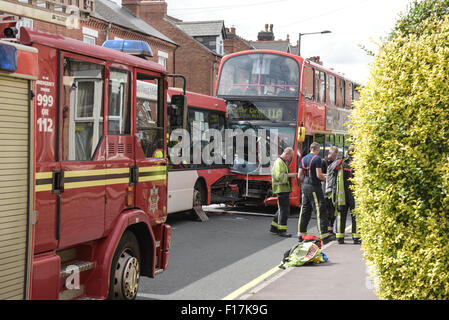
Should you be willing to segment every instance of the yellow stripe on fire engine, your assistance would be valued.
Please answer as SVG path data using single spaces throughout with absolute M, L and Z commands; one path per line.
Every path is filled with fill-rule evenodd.
M 105 186 L 106 183 L 104 182 L 107 180 L 96 180 L 94 181 L 90 181 L 72 182 L 65 182 L 64 185 L 64 189 L 70 189 L 87 187 L 100 186 Z
M 52 178 L 52 174 L 54 174 L 50 171 L 51 172 L 38 172 L 35 174 L 35 178 L 38 179 L 45 179 Z
M 35 178 L 36 180 L 41 179 L 52 179 L 53 175 L 54 174 L 50 171 L 51 172 L 38 172 L 35 174 Z M 52 189 L 52 185 L 51 183 L 49 184 L 39 185 L 35 185 L 35 192 L 47 191 L 51 191 Z
M 167 167 L 165 166 L 152 166 L 148 167 L 139 167 L 139 172 L 147 172 L 162 171 L 166 171 Z
M 139 182 L 153 181 L 162 180 L 166 180 L 166 175 L 154 175 L 156 176 L 140 177 L 139 178 Z
M 98 176 L 105 175 L 129 173 L 129 168 L 109 168 L 107 169 L 79 170 L 69 171 L 64 171 L 64 178 Z M 124 178 L 106 179 L 88 181 L 68 182 L 64 182 L 64 189 L 70 189 L 90 187 L 111 185 L 129 183 L 129 177 Z M 143 167 L 139 168 L 139 173 L 152 172 L 160 172 L 161 174 L 139 177 L 139 181 L 143 182 L 148 181 L 165 180 L 167 179 L 166 172 L 166 166 L 152 166 L 150 167 Z M 51 179 L 53 176 L 53 172 L 42 172 L 36 173 L 35 178 L 36 180 L 41 179 Z M 52 184 L 35 185 L 35 192 L 50 191 L 52 190 Z
M 140 182 L 144 182 L 162 180 L 166 180 L 167 178 L 167 167 L 165 166 L 153 166 L 149 167 L 139 167 L 139 179 Z M 146 176 L 141 176 L 140 174 L 143 173 L 147 173 L 150 172 L 158 172 L 159 174 L 152 175 Z
M 36 185 L 35 188 L 35 192 L 47 191 L 51 191 L 52 190 L 52 186 L 51 184 L 47 184 L 45 185 Z
M 105 169 L 101 169 L 85 170 L 65 171 L 64 172 L 64 177 L 73 177 L 92 176 L 101 175 L 112 174 L 129 173 L 129 168 L 109 168 Z

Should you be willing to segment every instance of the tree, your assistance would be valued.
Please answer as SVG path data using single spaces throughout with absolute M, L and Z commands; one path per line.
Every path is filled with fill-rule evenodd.
M 357 213 L 363 241 L 362 246 L 366 260 L 376 269 L 377 293 L 382 299 L 449 299 L 449 86 L 449 1 L 428 0 L 420 2 L 414 1 L 407 14 L 399 20 L 390 36 L 382 45 L 373 63 L 367 85 L 361 91 L 361 97 L 354 109 L 350 125 L 356 148 L 354 159 L 355 175 L 354 182 Z

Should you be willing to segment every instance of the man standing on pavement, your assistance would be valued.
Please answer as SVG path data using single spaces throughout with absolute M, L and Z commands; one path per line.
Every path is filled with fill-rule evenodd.
M 325 200 L 325 205 L 327 212 L 328 219 L 329 223 L 328 230 L 331 233 L 333 233 L 336 214 L 335 216 L 335 208 L 332 201 L 332 193 L 326 194 L 325 190 L 326 188 L 326 180 L 322 184 L 323 193 Z M 339 151 L 335 145 L 329 148 L 327 157 L 323 159 L 322 173 L 325 175 L 327 174 L 327 168 L 337 159 Z
M 290 147 L 286 147 L 282 154 L 274 163 L 272 170 L 272 187 L 273 193 L 277 195 L 278 200 L 278 210 L 274 217 L 270 228 L 270 232 L 275 233 L 282 237 L 291 237 L 291 234 L 287 233 L 287 222 L 290 209 L 290 201 L 289 201 L 291 189 L 290 178 L 296 177 L 296 173 L 289 173 L 289 165 L 293 157 L 294 150 Z
M 343 160 L 342 165 L 341 172 L 340 176 L 337 176 L 337 185 L 342 185 L 344 192 L 344 196 L 343 201 L 339 199 L 339 192 L 337 191 L 337 203 L 338 207 L 337 224 L 337 232 L 336 236 L 339 244 L 344 244 L 344 233 L 345 231 L 347 214 L 350 213 L 352 218 L 352 237 L 354 244 L 361 244 L 360 235 L 357 230 L 356 218 L 353 212 L 355 206 L 355 202 L 352 189 L 351 189 L 353 184 L 350 179 L 353 177 L 353 169 L 351 166 L 352 159 L 352 155 L 354 151 L 354 146 L 349 146 L 347 157 Z M 341 188 L 337 186 L 337 190 Z
M 298 226 L 298 235 L 299 241 L 302 241 L 302 235 L 307 234 L 307 227 L 313 210 L 316 214 L 317 218 L 317 226 L 319 234 L 323 244 L 335 240 L 335 235 L 328 232 L 328 225 L 329 225 L 323 192 L 321 186 L 321 181 L 325 181 L 325 176 L 322 172 L 322 160 L 319 155 L 320 149 L 320 144 L 316 142 L 313 142 L 310 147 L 310 153 L 303 157 L 299 165 L 298 177 L 301 182 L 302 194 L 302 203 Z

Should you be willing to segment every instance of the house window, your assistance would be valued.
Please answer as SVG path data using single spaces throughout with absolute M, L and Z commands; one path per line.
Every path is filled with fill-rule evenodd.
M 167 68 L 168 53 L 162 51 L 158 51 L 158 63 L 164 67 L 165 68 Z
M 216 50 L 217 54 L 218 54 L 222 55 L 223 53 L 223 39 L 221 37 L 217 37 L 216 44 Z
M 91 44 L 96 44 L 96 41 L 98 37 L 98 32 L 99 31 L 84 27 L 82 28 L 83 38 L 83 42 L 85 42 Z
M 83 42 L 91 44 L 96 44 L 96 39 L 97 38 L 93 37 L 87 35 L 83 35 Z

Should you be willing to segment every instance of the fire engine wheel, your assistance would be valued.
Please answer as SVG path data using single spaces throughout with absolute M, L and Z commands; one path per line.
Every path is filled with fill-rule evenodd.
M 118 300 L 134 300 L 137 295 L 140 273 L 140 252 L 138 242 L 134 234 L 127 230 L 123 235 L 115 252 L 111 267 L 111 272 L 109 294 L 109 299 Z

